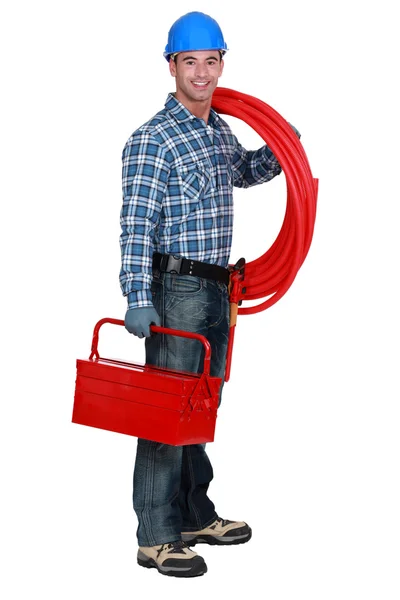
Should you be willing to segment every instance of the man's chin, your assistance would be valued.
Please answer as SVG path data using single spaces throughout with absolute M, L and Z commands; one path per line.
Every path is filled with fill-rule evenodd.
M 208 88 L 204 90 L 194 90 L 194 92 L 192 96 L 194 100 L 202 101 L 206 101 L 211 99 L 215 88 Z

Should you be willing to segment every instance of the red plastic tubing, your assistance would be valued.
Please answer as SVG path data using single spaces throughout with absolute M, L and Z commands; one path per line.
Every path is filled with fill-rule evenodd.
M 286 177 L 287 189 L 287 203 L 283 223 L 279 233 L 271 247 L 259 258 L 246 264 L 243 285 L 246 291 L 239 296 L 242 301 L 252 301 L 262 298 L 268 298 L 263 302 L 253 306 L 239 308 L 239 314 L 250 314 L 259 312 L 268 308 L 277 302 L 287 291 L 293 282 L 308 252 L 312 239 L 315 221 L 318 190 L 318 179 L 313 178 L 307 158 L 301 143 L 286 120 L 270 106 L 257 98 L 226 88 L 216 88 L 211 105 L 216 112 L 240 118 L 256 131 L 271 149 L 278 160 Z

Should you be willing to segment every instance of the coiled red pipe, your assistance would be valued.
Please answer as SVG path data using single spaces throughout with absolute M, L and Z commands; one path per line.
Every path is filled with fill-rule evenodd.
M 271 247 L 259 258 L 246 264 L 242 288 L 246 291 L 240 292 L 239 301 L 254 300 L 267 297 L 265 301 L 255 306 L 239 308 L 238 314 L 249 314 L 259 312 L 268 308 L 278 301 L 287 291 L 293 282 L 309 250 L 313 234 L 315 220 L 318 189 L 318 180 L 313 178 L 305 152 L 300 141 L 286 120 L 266 103 L 251 96 L 226 88 L 217 87 L 213 95 L 212 106 L 218 113 L 234 116 L 244 121 L 256 131 L 271 149 L 278 160 L 286 177 L 287 187 L 287 202 L 285 216 L 279 233 Z

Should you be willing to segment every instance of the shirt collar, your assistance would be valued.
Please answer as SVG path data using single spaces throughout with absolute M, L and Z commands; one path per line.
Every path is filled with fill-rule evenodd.
M 177 100 L 173 93 L 169 93 L 167 99 L 165 103 L 165 107 L 172 115 L 177 121 L 181 122 L 185 122 L 197 119 L 179 100 Z M 220 118 L 216 112 L 211 108 L 209 117 L 208 124 L 215 128 L 220 128 Z

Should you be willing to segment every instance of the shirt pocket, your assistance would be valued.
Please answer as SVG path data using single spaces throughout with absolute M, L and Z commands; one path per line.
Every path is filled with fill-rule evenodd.
M 206 195 L 210 188 L 211 174 L 210 170 L 205 165 L 198 163 L 194 163 L 189 165 L 180 165 L 177 169 L 177 173 L 180 183 L 183 196 L 191 200 L 201 201 Z

